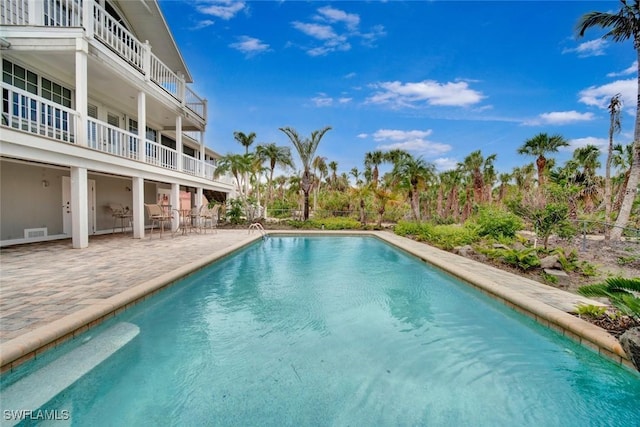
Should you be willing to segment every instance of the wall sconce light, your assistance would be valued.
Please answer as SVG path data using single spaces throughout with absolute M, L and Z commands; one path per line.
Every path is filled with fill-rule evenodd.
M 42 180 L 42 187 L 45 188 L 49 187 L 50 184 L 48 180 Z
M 126 186 L 125 189 L 127 192 L 131 192 L 131 188 L 128 186 Z

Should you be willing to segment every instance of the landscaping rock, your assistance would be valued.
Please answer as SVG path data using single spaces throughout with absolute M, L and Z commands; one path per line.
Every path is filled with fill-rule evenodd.
M 629 329 L 624 333 L 620 337 L 620 342 L 626 354 L 627 354 L 638 371 L 640 371 L 640 327 L 635 327 Z
M 469 257 L 475 253 L 474 249 L 469 245 L 464 246 L 455 247 L 454 249 L 454 253 L 465 257 Z
M 491 246 L 495 249 L 504 249 L 506 250 L 511 249 L 506 245 L 498 243 L 495 243 Z
M 545 269 L 561 269 L 562 267 L 563 266 L 559 263 L 558 256 L 556 255 L 551 255 L 540 259 L 540 268 Z
M 545 274 L 555 277 L 557 280 L 556 285 L 561 288 L 565 289 L 569 287 L 571 283 L 569 275 L 562 270 L 555 269 L 551 268 L 545 268 L 544 271 Z
M 523 244 L 517 241 L 512 245 L 513 249 L 520 251 L 527 249 L 527 247 Z

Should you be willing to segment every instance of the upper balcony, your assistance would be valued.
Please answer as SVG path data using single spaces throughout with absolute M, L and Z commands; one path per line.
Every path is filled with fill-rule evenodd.
M 89 40 L 96 40 L 110 51 L 114 53 L 127 64 L 131 72 L 137 73 L 146 81 L 151 83 L 165 93 L 183 108 L 193 113 L 203 127 L 206 122 L 206 100 L 197 95 L 187 84 L 183 75 L 173 71 L 153 52 L 149 43 L 140 41 L 106 9 L 93 0 L 1 0 L 0 5 L 0 25 L 7 26 L 52 27 L 83 28 L 85 35 Z

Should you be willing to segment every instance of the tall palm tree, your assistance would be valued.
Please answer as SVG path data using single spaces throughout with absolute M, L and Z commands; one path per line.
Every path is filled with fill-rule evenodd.
M 604 190 L 605 212 L 605 221 L 608 223 L 611 219 L 612 198 L 611 181 L 611 169 L 613 153 L 613 140 L 614 134 L 621 132 L 621 112 L 622 102 L 620 98 L 622 94 L 617 94 L 611 98 L 608 108 L 610 115 L 609 140 L 605 171 L 605 186 Z M 605 240 L 610 240 L 610 227 L 605 227 Z
M 498 177 L 500 182 L 498 200 L 501 204 L 503 202 L 506 196 L 508 188 L 509 183 L 513 177 L 513 175 L 508 173 L 500 173 Z
M 309 193 L 312 185 L 311 166 L 315 153 L 322 138 L 328 131 L 332 129 L 329 125 L 321 129 L 312 132 L 310 138 L 301 138 L 298 134 L 296 130 L 290 127 L 278 128 L 289 137 L 300 158 L 303 167 L 301 184 L 301 188 L 304 194 L 304 208 L 303 217 L 305 221 L 309 219 Z
M 317 156 L 312 160 L 314 184 L 313 182 L 314 191 L 313 210 L 317 210 L 320 189 L 322 180 L 327 174 L 328 169 L 327 168 L 326 157 L 321 156 Z
M 268 194 L 268 201 L 271 202 L 273 197 L 272 195 L 273 189 L 273 176 L 276 166 L 295 168 L 291 153 L 290 147 L 282 146 L 278 146 L 274 143 L 267 143 L 269 144 L 258 145 L 256 148 L 256 152 L 259 158 L 263 161 L 268 161 L 269 163 Z
M 396 179 L 400 187 L 406 188 L 415 221 L 421 221 L 420 202 L 419 204 L 421 190 L 423 190 L 434 175 L 435 168 L 433 164 L 429 163 L 420 157 L 416 158 L 410 155 L 406 155 L 395 164 L 392 174 Z
M 476 203 L 482 203 L 485 199 L 484 195 L 485 189 L 485 182 L 483 170 L 491 167 L 496 158 L 496 154 L 492 154 L 485 159 L 482 155 L 481 150 L 476 150 L 468 155 L 463 161 L 461 165 L 471 178 L 470 182 L 473 188 L 473 201 Z
M 256 136 L 255 132 L 252 132 L 248 134 L 238 131 L 236 131 L 232 134 L 234 135 L 234 139 L 238 142 L 244 147 L 245 147 L 245 154 L 249 154 L 249 146 L 250 146 L 254 143 Z
M 569 168 L 575 171 L 573 175 L 573 181 L 580 187 L 579 198 L 583 200 L 585 213 L 589 213 L 593 211 L 595 199 L 599 196 L 600 185 L 596 171 L 601 165 L 599 160 L 600 152 L 599 148 L 594 145 L 586 145 L 588 146 L 577 148 L 574 152 L 572 160 L 568 162 Z
M 640 0 L 629 1 L 625 0 L 620 0 L 621 8 L 617 13 L 605 12 L 591 12 L 582 16 L 577 25 L 578 34 L 582 37 L 589 28 L 596 27 L 605 28 L 610 30 L 601 37 L 605 39 L 610 39 L 616 42 L 622 42 L 631 39 L 638 59 L 640 62 Z M 629 176 L 628 187 L 631 191 L 626 192 L 616 220 L 615 227 L 611 233 L 611 240 L 616 241 L 621 239 L 623 229 L 628 223 L 634 201 L 637 195 L 640 181 L 640 72 L 637 76 L 638 88 L 638 95 L 636 109 L 636 117 L 634 130 L 633 159 Z
M 619 182 L 617 191 L 616 192 L 616 196 L 612 208 L 613 211 L 618 211 L 623 201 L 627 189 L 633 157 L 633 147 L 631 144 L 627 145 L 616 144 L 613 148 L 612 161 L 612 165 L 620 171 L 614 180 Z
M 328 163 L 328 167 L 331 172 L 331 188 L 335 189 L 337 185 L 338 178 L 337 173 L 338 164 L 336 161 L 332 161 Z
M 231 173 L 235 178 L 238 191 L 242 197 L 247 197 L 243 192 L 243 177 L 246 178 L 246 175 L 251 171 L 253 162 L 253 156 L 250 154 L 229 154 L 223 156 L 217 160 L 217 166 L 214 173 L 214 177 L 218 177 L 226 173 Z
M 545 184 L 544 174 L 547 168 L 547 159 L 545 155 L 553 152 L 557 152 L 559 148 L 570 145 L 562 136 L 558 134 L 550 136 L 545 133 L 540 133 L 529 139 L 516 151 L 520 154 L 537 156 L 536 163 L 538 178 L 538 184 L 539 194 L 541 194 Z
M 375 151 L 366 153 L 364 162 L 365 166 L 371 168 L 372 172 L 372 177 L 371 181 L 373 185 L 373 189 L 377 187 L 379 178 L 379 171 L 378 167 L 385 159 L 385 154 L 381 151 L 377 150 Z

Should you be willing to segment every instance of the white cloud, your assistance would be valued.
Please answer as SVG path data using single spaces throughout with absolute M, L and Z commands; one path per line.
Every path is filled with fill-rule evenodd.
M 375 25 L 369 33 L 363 34 L 359 31 L 360 19 L 359 15 L 349 13 L 331 6 L 325 6 L 317 9 L 317 13 L 313 18 L 316 22 L 312 23 L 297 21 L 292 22 L 292 26 L 296 29 L 322 43 L 321 44 L 304 48 L 310 56 L 321 56 L 338 51 L 347 51 L 351 49 L 352 45 L 350 41 L 354 39 L 360 39 L 364 45 L 371 46 L 373 41 L 384 35 L 384 27 Z
M 351 72 L 347 74 L 344 77 L 344 78 L 349 79 L 356 77 L 357 74 L 355 72 Z
M 224 20 L 228 20 L 234 17 L 239 12 L 246 7 L 245 1 L 225 0 L 210 0 L 197 6 L 198 11 L 204 14 L 215 16 Z
M 247 36 L 238 36 L 238 42 L 229 44 L 229 48 L 230 47 L 245 53 L 248 57 L 253 56 L 258 54 L 269 50 L 269 45 L 262 42 L 261 40 Z
M 608 140 L 605 138 L 587 137 L 582 138 L 578 138 L 569 140 L 569 146 L 560 148 L 561 151 L 566 151 L 573 152 L 577 148 L 584 147 L 588 145 L 594 145 L 602 149 L 608 146 Z
M 350 14 L 338 9 L 333 8 L 330 6 L 324 6 L 326 7 L 319 8 L 318 11 L 321 17 L 332 23 L 339 22 L 343 22 L 349 29 L 354 30 L 357 28 L 360 22 L 360 17 L 356 14 Z
M 524 122 L 523 124 L 528 125 L 536 126 L 544 124 L 561 125 L 583 121 L 589 121 L 593 120 L 594 116 L 592 112 L 580 113 L 574 110 L 569 111 L 541 113 L 536 119 Z
M 381 143 L 377 147 L 377 149 L 384 150 L 390 150 L 399 149 L 429 156 L 435 156 L 443 154 L 451 150 L 452 146 L 427 140 L 427 137 L 431 135 L 431 130 L 424 131 L 418 130 L 405 131 L 401 130 L 382 129 L 375 132 L 373 135 L 374 140 Z
M 421 82 L 409 83 L 403 83 L 398 81 L 388 82 L 382 82 L 372 86 L 379 90 L 365 100 L 366 103 L 377 104 L 389 104 L 395 107 L 414 107 L 418 104 L 425 103 L 429 105 L 448 106 L 469 106 L 480 102 L 484 97 L 481 92 L 469 88 L 469 84 L 465 81 L 441 83 L 430 80 L 425 80 Z
M 637 73 L 638 71 L 638 62 L 637 60 L 629 67 L 619 72 L 615 72 L 609 73 L 608 72 L 607 77 L 616 77 L 628 75 Z
M 195 25 L 194 25 L 192 29 L 195 30 L 196 30 L 208 27 L 214 24 L 215 22 L 212 20 L 207 19 L 199 22 Z
M 604 49 L 607 45 L 607 41 L 603 39 L 596 39 L 591 41 L 590 41 L 579 44 L 576 48 L 565 48 L 561 53 L 569 53 L 573 52 L 577 53 L 579 57 L 584 57 L 599 56 L 604 55 Z
M 443 171 L 452 170 L 456 169 L 458 162 L 457 160 L 453 158 L 444 157 L 442 158 L 438 158 L 433 161 L 435 165 L 437 170 L 443 172 Z
M 346 97 L 342 97 L 338 99 L 338 103 L 342 104 L 346 104 L 351 102 L 352 100 L 352 98 Z
M 364 139 L 368 137 L 369 135 L 365 133 L 361 133 L 357 135 L 357 138 Z
M 621 94 L 621 100 L 624 107 L 635 110 L 638 91 L 636 78 L 635 79 L 619 80 L 600 86 L 592 86 L 579 92 L 579 101 L 587 105 L 596 106 L 602 109 L 607 109 L 610 102 L 611 98 L 617 94 Z
M 316 107 L 329 107 L 333 105 L 333 98 L 330 97 L 323 93 L 321 93 L 316 97 L 312 98 L 311 100 Z
M 295 21 L 292 24 L 294 28 L 306 34 L 319 40 L 330 40 L 336 38 L 337 36 L 332 27 L 328 25 L 324 25 L 311 23 L 306 23 Z

